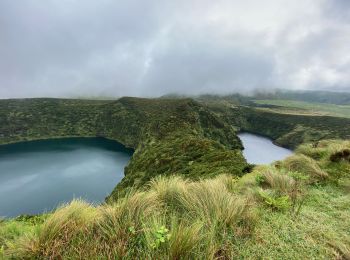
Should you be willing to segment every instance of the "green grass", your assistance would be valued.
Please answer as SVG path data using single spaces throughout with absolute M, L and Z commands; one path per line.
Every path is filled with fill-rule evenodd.
M 298 148 L 296 155 L 269 166 L 258 166 L 251 172 L 241 177 L 224 174 L 205 180 L 195 180 L 184 179 L 181 175 L 156 177 L 139 189 L 130 190 L 125 196 L 105 205 L 93 206 L 81 201 L 75 201 L 63 206 L 48 216 L 31 220 L 27 218 L 3 221 L 0 225 L 0 241 L 3 257 L 53 259 L 220 259 L 348 259 L 350 252 L 350 191 L 345 183 L 350 179 L 350 162 L 346 159 L 331 161 L 332 154 L 340 149 L 350 148 L 349 142 L 333 140 L 318 143 L 306 144 Z
M 257 104 L 279 106 L 275 108 L 273 107 L 270 108 L 271 110 L 289 113 L 301 114 L 320 115 L 326 115 L 340 117 L 350 118 L 350 105 L 340 105 L 320 103 L 312 103 L 300 101 L 288 100 L 279 99 L 275 100 L 276 99 L 270 99 L 272 100 L 266 99 L 268 100 L 253 100 Z

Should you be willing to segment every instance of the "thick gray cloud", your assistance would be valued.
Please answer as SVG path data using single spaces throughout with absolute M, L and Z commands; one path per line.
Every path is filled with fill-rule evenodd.
M 304 0 L 300 1 L 280 0 L 247 0 L 243 1 L 223 0 L 214 1 L 208 0 L 148 1 L 126 0 L 26 0 L 20 1 L 0 0 L 0 98 L 45 96 L 62 97 L 97 96 L 156 96 L 175 92 L 184 94 L 246 92 L 261 88 L 322 89 L 350 90 L 350 5 L 348 0 Z

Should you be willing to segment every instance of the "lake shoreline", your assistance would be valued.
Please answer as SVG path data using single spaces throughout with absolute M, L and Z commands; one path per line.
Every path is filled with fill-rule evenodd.
M 106 198 L 124 177 L 124 170 L 133 154 L 133 150 L 127 148 L 118 142 L 100 137 L 92 138 L 83 138 L 71 138 L 36 140 L 29 142 L 22 142 L 0 146 L 0 216 L 13 217 L 21 215 L 33 215 L 42 214 L 50 211 L 63 203 L 67 203 L 76 198 L 81 198 L 94 203 L 104 203 Z
M 293 151 L 289 149 L 277 145 L 269 138 L 248 132 L 240 132 L 238 135 L 242 143 L 244 148 L 242 152 L 248 163 L 255 164 L 268 164 L 278 160 L 281 160 L 293 153 Z

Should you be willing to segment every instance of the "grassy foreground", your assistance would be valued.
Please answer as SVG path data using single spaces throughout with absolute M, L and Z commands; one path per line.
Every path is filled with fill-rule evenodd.
M 219 175 L 211 179 L 192 181 L 176 176 L 156 177 L 141 189 L 131 191 L 124 197 L 105 205 L 95 206 L 77 200 L 65 205 L 48 215 L 7 220 L 0 223 L 0 258 L 47 259 L 217 259 L 267 258 L 272 259 L 350 259 L 350 141 L 329 140 L 300 146 L 293 156 L 268 166 L 257 166 L 252 172 L 241 177 L 230 175 Z

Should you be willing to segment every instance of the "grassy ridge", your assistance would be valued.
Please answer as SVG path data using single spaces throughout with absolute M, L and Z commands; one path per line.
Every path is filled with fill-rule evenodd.
M 19 258 L 76 258 L 91 259 L 95 258 L 136 259 L 230 259 L 235 258 L 306 259 L 348 259 L 350 255 L 350 178 L 350 142 L 333 140 L 303 145 L 297 149 L 297 154 L 269 166 L 258 166 L 252 172 L 240 177 L 224 174 L 208 180 L 188 181 L 178 176 L 158 177 L 152 180 L 141 189 L 130 191 L 127 195 L 111 204 L 95 207 L 80 201 L 74 201 L 49 215 L 34 218 L 5 221 L 0 224 L 0 244 L 3 256 Z
M 111 201 L 119 197 L 122 190 L 122 196 L 129 187 L 141 187 L 147 182 L 153 178 L 160 175 L 168 176 L 173 174 L 180 175 L 193 180 L 197 180 L 201 178 L 213 177 L 220 174 L 230 174 L 240 176 L 249 169 L 240 150 L 231 150 L 216 142 L 206 138 L 201 138 L 191 135 L 179 134 L 167 137 L 160 142 L 154 142 L 148 143 L 134 153 L 133 159 L 125 169 L 125 176 L 107 199 Z

